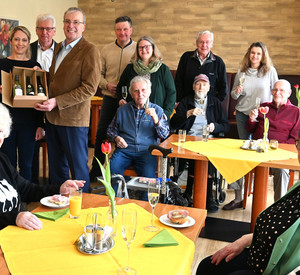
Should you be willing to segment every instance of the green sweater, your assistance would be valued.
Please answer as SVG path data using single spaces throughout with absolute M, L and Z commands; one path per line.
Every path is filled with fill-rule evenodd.
M 176 91 L 174 81 L 171 73 L 168 66 L 162 64 L 160 68 L 156 72 L 151 74 L 150 79 L 152 84 L 151 89 L 150 102 L 154 103 L 162 107 L 169 120 L 174 108 L 176 99 Z M 122 94 L 121 92 L 122 86 L 127 86 L 129 91 L 129 84 L 133 77 L 137 76 L 137 74 L 133 68 L 133 64 L 128 64 L 124 70 L 117 87 L 117 96 L 118 100 L 122 100 Z M 130 94 L 127 98 L 127 102 L 131 100 Z

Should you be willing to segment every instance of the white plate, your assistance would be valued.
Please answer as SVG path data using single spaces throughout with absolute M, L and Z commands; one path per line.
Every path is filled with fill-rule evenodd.
M 66 202 L 64 204 L 58 205 L 49 201 L 49 199 L 53 196 L 47 196 L 49 197 L 45 197 L 40 200 L 40 203 L 44 205 L 45 206 L 52 208 L 62 208 L 69 205 L 69 198 L 66 197 Z
M 191 217 L 189 215 L 187 221 L 183 224 L 178 224 L 172 223 L 168 217 L 167 218 L 167 214 L 166 214 L 164 215 L 163 215 L 159 218 L 160 222 L 168 226 L 176 228 L 183 228 L 193 226 L 195 224 L 195 220 Z

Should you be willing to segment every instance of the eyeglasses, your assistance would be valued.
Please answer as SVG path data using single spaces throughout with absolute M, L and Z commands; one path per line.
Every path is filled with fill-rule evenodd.
M 146 45 L 144 46 L 139 46 L 138 48 L 141 52 L 143 49 L 148 50 L 153 46 L 151 45 Z
M 201 44 L 207 44 L 207 45 L 211 44 L 211 41 L 207 40 L 209 41 L 205 41 L 199 40 L 201 41 L 197 40 L 198 43 Z
M 286 91 L 283 89 L 279 89 L 273 88 L 272 91 L 272 93 L 275 93 L 279 92 L 280 94 L 284 94 Z
M 298 139 L 295 139 L 295 145 L 298 150 L 300 150 L 300 146 L 298 145 L 300 145 L 299 141 L 299 137 Z
M 64 24 L 69 25 L 72 23 L 74 26 L 78 26 L 80 24 L 84 24 L 84 22 L 81 22 L 77 20 L 72 21 L 67 19 L 63 21 Z
M 48 32 L 49 32 L 53 30 L 54 29 L 56 28 L 54 27 L 44 27 L 46 28 L 42 27 L 36 27 L 36 29 L 43 32 L 45 29 L 47 33 Z

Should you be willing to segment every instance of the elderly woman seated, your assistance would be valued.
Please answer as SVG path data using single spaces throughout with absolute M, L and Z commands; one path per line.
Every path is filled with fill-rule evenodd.
M 175 129 L 185 129 L 188 135 L 197 136 L 202 136 L 204 127 L 209 128 L 210 135 L 215 136 L 221 133 L 226 133 L 229 129 L 229 125 L 228 120 L 223 110 L 219 99 L 212 95 L 208 94 L 210 87 L 209 79 L 205 74 L 201 74 L 195 77 L 193 85 L 194 95 L 183 98 L 176 109 L 176 113 L 171 120 L 171 127 Z M 212 195 L 212 180 L 211 176 L 214 168 L 210 163 L 209 168 L 209 172 L 207 194 L 207 210 L 210 212 L 218 212 L 218 206 Z M 192 194 L 192 189 L 194 181 L 193 177 L 194 169 L 194 161 L 189 159 L 188 179 L 187 184 L 186 195 L 191 196 Z
M 9 225 L 15 225 L 30 230 L 36 230 L 41 229 L 43 224 L 36 216 L 31 213 L 26 211 L 24 212 L 20 211 L 20 206 L 21 202 L 27 202 L 38 201 L 45 196 L 61 193 L 62 194 L 68 193 L 69 189 L 72 188 L 78 189 L 78 187 L 83 187 L 85 181 L 69 180 L 65 181 L 60 187 L 57 185 L 44 185 L 42 186 L 32 183 L 20 176 L 16 169 L 10 163 L 6 155 L 0 152 L 0 226 L 0 230 Z M 0 104 L 0 148 L 7 137 L 9 136 L 12 122 L 8 109 L 2 104 Z
M 123 174 L 128 167 L 133 166 L 138 176 L 156 178 L 155 172 L 157 164 L 156 156 L 152 156 L 148 151 L 148 147 L 153 144 L 158 144 L 158 138 L 165 139 L 169 136 L 169 126 L 165 115 L 162 108 L 155 104 L 149 102 L 149 98 L 151 91 L 151 83 L 149 79 L 141 76 L 136 76 L 131 81 L 129 91 L 133 100 L 123 106 L 119 107 L 115 116 L 108 128 L 107 134 L 111 141 L 115 142 L 116 148 L 111 158 L 110 164 L 111 174 Z

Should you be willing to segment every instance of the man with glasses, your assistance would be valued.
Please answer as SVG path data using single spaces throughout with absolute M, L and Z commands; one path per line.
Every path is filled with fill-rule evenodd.
M 37 16 L 36 23 L 36 35 L 38 36 L 38 40 L 30 44 L 31 48 L 31 59 L 38 62 L 41 66 L 42 69 L 48 72 L 51 65 L 54 50 L 57 43 L 53 39 L 53 37 L 56 33 L 56 20 L 54 16 L 50 14 L 41 14 Z M 39 174 L 39 157 L 40 141 L 36 141 L 35 149 L 34 154 L 32 166 L 32 182 L 37 183 L 39 182 L 38 176 Z
M 131 39 L 132 29 L 132 22 L 129 16 L 122 16 L 115 19 L 115 26 L 114 28 L 116 37 L 115 41 L 104 46 L 101 52 L 101 61 L 102 65 L 100 85 L 99 85 L 102 90 L 103 98 L 97 131 L 96 138 L 94 155 L 98 158 L 103 165 L 105 161 L 105 156 L 101 151 L 101 143 L 107 139 L 106 131 L 116 112 L 118 107 L 118 100 L 116 94 L 116 89 L 121 75 L 135 51 L 136 43 Z M 100 169 L 95 159 L 93 159 L 92 168 L 90 172 L 90 178 L 92 182 L 94 179 L 101 174 Z
M 265 117 L 269 119 L 268 140 L 276 140 L 280 143 L 284 143 L 293 144 L 298 137 L 298 132 L 300 128 L 300 109 L 292 104 L 288 98 L 290 97 L 292 91 L 291 89 L 291 85 L 287 80 L 281 79 L 276 81 L 272 90 L 273 101 L 261 104 L 261 107 L 266 107 L 269 109 Z M 286 194 L 289 181 L 289 169 L 270 168 L 274 178 L 273 177 L 274 185 L 274 202 Z M 264 115 L 256 109 L 253 109 L 249 115 L 249 120 L 247 121 L 246 128 L 248 132 L 253 134 L 252 136 L 253 140 L 262 139 L 264 132 Z M 231 210 L 242 207 L 242 203 L 236 202 L 238 198 L 242 198 L 242 185 L 239 190 L 235 190 L 235 199 L 223 207 L 224 210 Z
M 36 109 L 42 111 L 46 111 L 46 130 L 48 150 L 50 182 L 52 184 L 60 184 L 69 178 L 69 172 L 71 172 L 72 178 L 83 180 L 86 182 L 83 189 L 86 193 L 89 187 L 88 148 L 88 135 L 90 119 L 90 102 L 91 98 L 96 92 L 100 79 L 101 64 L 100 57 L 100 53 L 97 47 L 86 40 L 82 36 L 86 26 L 86 20 L 85 13 L 80 8 L 72 7 L 67 10 L 64 14 L 64 31 L 66 39 L 57 45 L 54 52 L 52 63 L 49 72 L 49 99 L 40 104 L 36 104 Z
M 193 83 L 195 76 L 200 74 L 204 74 L 208 76 L 210 81 L 210 88 L 209 93 L 216 96 L 220 101 L 224 100 L 228 92 L 226 70 L 225 65 L 223 61 L 220 57 L 215 55 L 211 51 L 212 46 L 213 48 L 214 37 L 213 33 L 209 31 L 202 31 L 197 34 L 196 45 L 197 49 L 193 51 L 186 52 L 181 56 L 176 73 L 175 82 L 177 94 L 177 102 L 180 102 L 183 97 L 194 94 L 193 87 Z

